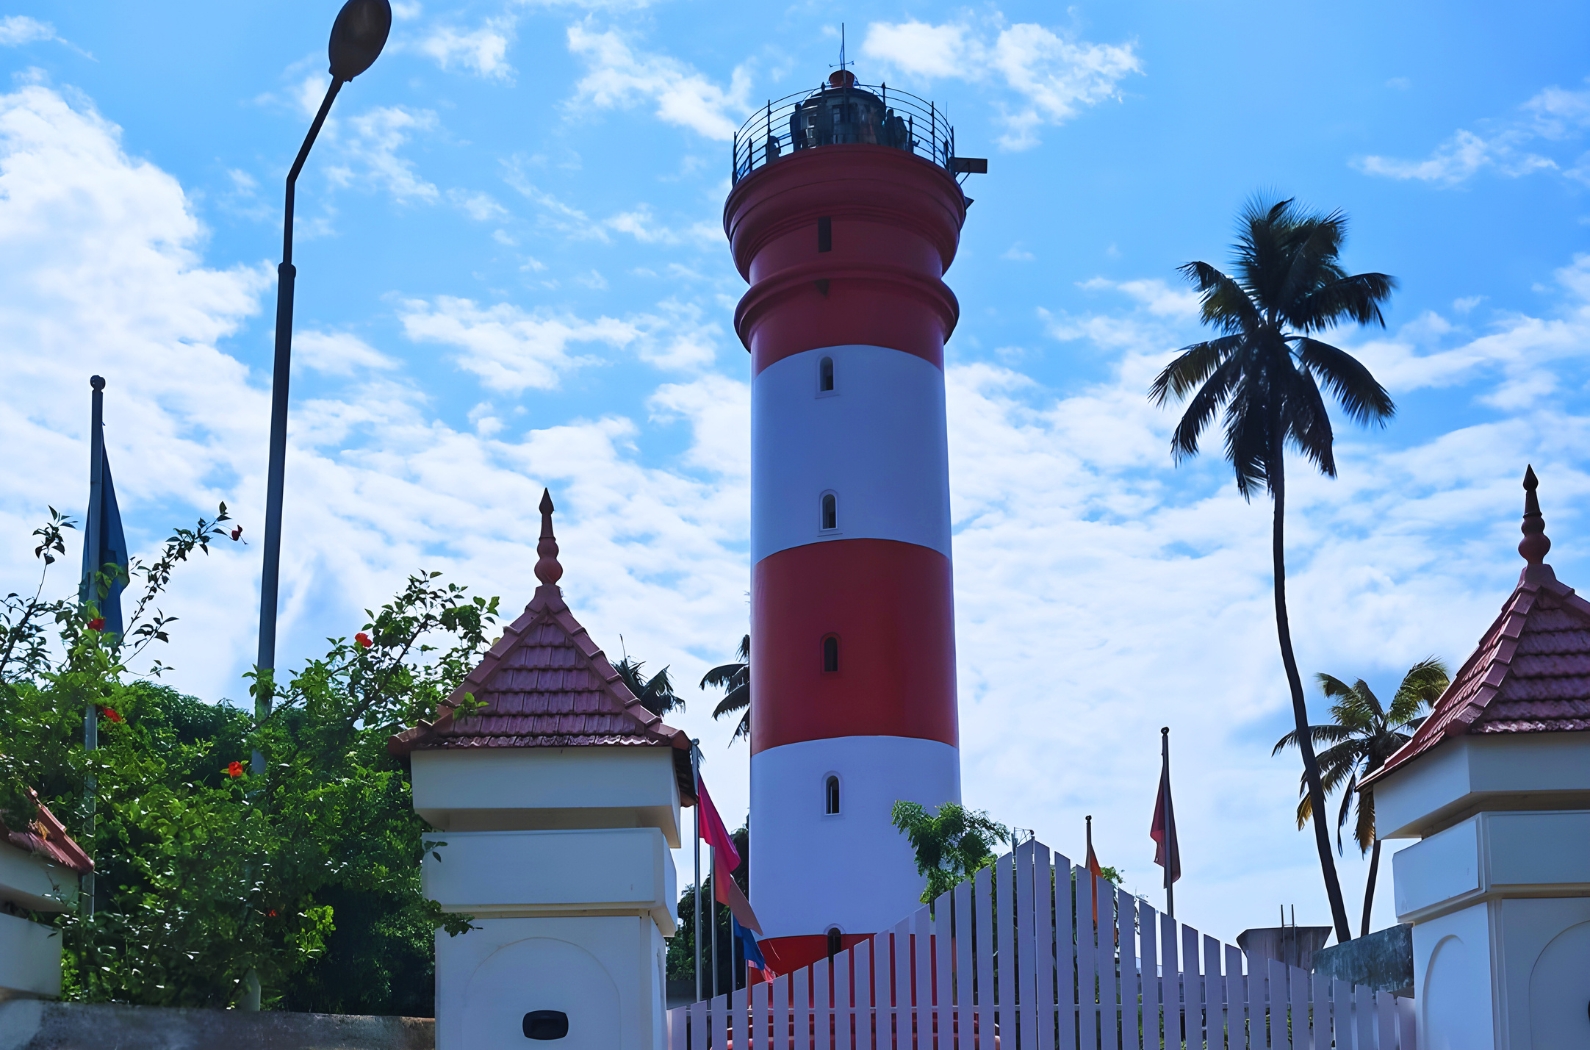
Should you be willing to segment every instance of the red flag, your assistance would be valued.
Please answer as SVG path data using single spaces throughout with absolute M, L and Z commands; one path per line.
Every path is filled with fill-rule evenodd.
M 1167 758 L 1163 768 L 1151 829 L 1151 837 L 1156 843 L 1155 863 L 1167 869 L 1167 885 L 1176 881 L 1181 877 L 1181 870 Z
M 727 871 L 732 872 L 739 867 L 741 859 L 721 818 L 711 800 L 704 783 L 698 773 L 696 786 L 701 819 L 701 837 L 717 854 Z
M 762 931 L 758 920 L 748 901 L 732 876 L 720 873 L 714 877 L 714 895 L 718 902 L 727 906 L 736 921 L 744 928 L 760 935 Z

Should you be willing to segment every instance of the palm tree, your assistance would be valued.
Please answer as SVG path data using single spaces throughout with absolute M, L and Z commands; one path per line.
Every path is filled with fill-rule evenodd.
M 714 708 L 712 717 L 716 720 L 740 711 L 744 712 L 731 738 L 731 743 L 736 739 L 750 737 L 750 635 L 745 634 L 736 652 L 737 661 L 714 667 L 705 674 L 699 686 L 703 689 L 711 686 L 725 690 L 724 698 Z
M 1395 287 L 1395 279 L 1382 273 L 1346 274 L 1338 260 L 1348 223 L 1342 213 L 1305 214 L 1288 199 L 1269 206 L 1256 197 L 1240 215 L 1235 278 L 1202 261 L 1179 267 L 1202 294 L 1202 320 L 1220 333 L 1217 338 L 1184 347 L 1151 384 L 1150 399 L 1161 406 L 1170 398 L 1189 403 L 1171 438 L 1176 462 L 1197 455 L 1199 438 L 1222 410 L 1226 457 L 1234 469 L 1238 490 L 1246 500 L 1265 490 L 1273 500 L 1272 550 L 1276 627 L 1297 729 L 1302 734 L 1308 724 L 1303 687 L 1294 656 L 1285 597 L 1284 526 L 1285 492 L 1284 453 L 1289 446 L 1327 476 L 1335 477 L 1332 427 L 1320 388 L 1322 382 L 1348 418 L 1360 424 L 1384 424 L 1395 412 L 1390 395 L 1355 357 L 1314 337 L 1348 321 L 1385 326 L 1380 308 Z M 1299 744 L 1315 820 L 1315 837 L 1339 943 L 1351 936 L 1325 822 L 1319 766 L 1309 737 L 1302 735 Z
M 1328 794 L 1346 785 L 1337 819 L 1337 849 L 1342 850 L 1341 832 L 1353 810 L 1357 814 L 1353 836 L 1362 853 L 1372 853 L 1365 894 L 1360 937 L 1368 935 L 1381 848 L 1376 835 L 1374 794 L 1358 792 L 1358 783 L 1382 766 L 1425 720 L 1425 712 L 1449 686 L 1449 670 L 1441 660 L 1432 656 L 1413 665 L 1401 681 L 1388 710 L 1362 678 L 1350 686 L 1325 672 L 1316 676 L 1326 697 L 1337 700 L 1331 707 L 1332 723 L 1307 727 L 1312 743 L 1324 749 L 1318 755 L 1324 792 Z M 1313 811 L 1312 800 L 1302 782 L 1297 810 L 1298 827 L 1301 831 Z M 1272 754 L 1297 743 L 1298 735 L 1294 730 L 1278 740 Z
M 644 662 L 631 660 L 626 654 L 613 666 L 623 681 L 646 709 L 661 717 L 675 709 L 683 710 L 686 702 L 674 693 L 667 666 L 648 678 L 643 673 Z

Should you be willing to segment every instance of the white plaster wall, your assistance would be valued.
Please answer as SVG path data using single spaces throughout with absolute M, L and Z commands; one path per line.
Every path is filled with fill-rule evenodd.
M 1558 1050 L 1590 1048 L 1590 897 L 1511 899 L 1493 904 L 1500 967 L 1499 1026 L 1505 1037 L 1507 1050 Z
M 1420 1050 L 1499 1050 L 1492 999 L 1491 941 L 1488 905 L 1483 902 L 1413 926 L 1415 990 Z
M 412 753 L 413 804 L 420 816 L 438 830 L 482 831 L 493 830 L 624 827 L 657 827 L 675 849 L 680 845 L 680 801 L 671 747 L 616 746 L 571 748 L 424 750 Z
M 75 872 L 47 862 L 40 857 L 0 841 L 0 901 L 9 901 L 31 910 L 54 912 L 68 910 L 76 900 L 79 880 Z
M 773 363 L 754 378 L 752 388 L 752 563 L 786 548 L 838 539 L 873 538 L 915 543 L 951 557 L 951 536 L 944 380 L 942 370 L 924 358 L 898 350 L 866 345 L 845 345 L 800 352 Z M 838 497 L 838 530 L 820 531 L 820 496 L 830 490 Z M 818 370 L 822 357 L 834 358 L 835 390 L 829 394 L 818 390 Z
M 18 917 L 0 913 L 0 999 L 12 996 L 58 997 L 61 991 L 62 971 L 62 943 L 58 930 Z
M 522 1032 L 523 1015 L 535 1009 L 562 1010 L 570 1019 L 569 1035 L 557 1045 L 568 1050 L 664 1050 L 666 1039 L 663 981 L 664 938 L 649 917 L 551 917 L 478 920 L 476 929 L 455 937 L 437 933 L 437 1050 L 520 1050 L 529 1044 Z
M 649 914 L 667 936 L 675 931 L 676 872 L 664 835 L 656 828 L 569 831 L 437 832 L 438 844 L 422 858 L 422 891 L 445 910 L 479 916 L 544 915 L 550 912 Z
M 754 854 L 750 898 L 767 937 L 822 933 L 835 924 L 845 933 L 871 933 L 891 926 L 917 908 L 925 881 L 916 872 L 909 841 L 890 823 L 890 812 L 896 800 L 916 801 L 932 811 L 945 802 L 960 801 L 958 752 L 943 742 L 901 737 L 864 736 L 815 740 L 780 746 L 754 755 L 751 761 L 751 805 Z M 841 812 L 836 817 L 825 813 L 824 783 L 830 772 L 841 777 Z M 776 827 L 778 836 L 755 839 L 757 827 Z
M 1570 793 L 1590 798 L 1590 733 L 1550 733 L 1538 734 L 1464 736 L 1449 740 L 1371 786 L 1375 799 L 1377 823 L 1382 838 L 1401 838 L 1428 835 L 1443 825 L 1488 802 L 1510 795 Z
M 1512 811 L 1479 813 L 1393 855 L 1396 909 L 1401 921 L 1416 922 L 1479 897 L 1590 895 L 1590 812 L 1586 811 Z

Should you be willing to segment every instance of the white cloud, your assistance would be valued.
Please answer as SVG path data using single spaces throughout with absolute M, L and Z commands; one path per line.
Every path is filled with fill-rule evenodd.
M 505 57 L 513 36 L 514 22 L 507 18 L 489 19 L 477 29 L 464 30 L 451 26 L 437 26 L 417 44 L 418 50 L 434 59 L 445 70 L 464 68 L 482 77 L 504 81 L 511 80 L 514 70 Z
M 0 46 L 19 46 L 34 42 L 59 39 L 53 25 L 22 15 L 13 15 L 0 18 Z
M 1550 86 L 1523 104 L 1511 118 L 1481 121 L 1479 133 L 1461 128 L 1424 160 L 1408 160 L 1372 154 L 1352 162 L 1363 173 L 1396 179 L 1430 182 L 1450 186 L 1460 184 L 1482 171 L 1491 170 L 1506 177 L 1520 177 L 1542 171 L 1555 171 L 1590 185 L 1590 155 L 1577 153 L 1590 128 L 1590 89 L 1572 91 Z
M 1146 826 L 1158 770 L 1157 726 L 1171 724 L 1186 879 L 1177 888 L 1184 915 L 1223 938 L 1265 919 L 1272 900 L 1295 900 L 1305 924 L 1321 912 L 1310 841 L 1292 829 L 1296 760 L 1268 756 L 1288 717 L 1270 615 L 1267 505 L 1240 501 L 1218 456 L 1172 469 L 1166 444 L 1175 413 L 1152 409 L 1143 394 L 1157 367 L 1192 333 L 1156 281 L 1115 283 L 1131 309 L 1075 319 L 1076 340 L 1092 340 L 1104 378 L 1060 394 L 1007 367 L 953 363 L 947 372 L 963 759 L 968 801 L 1075 854 L 1089 812 L 1103 860 L 1126 868 L 1129 888 L 1155 891 Z M 464 427 L 443 420 L 390 352 L 343 331 L 300 335 L 305 363 L 351 364 L 341 388 L 330 373 L 294 404 L 284 562 L 283 666 L 352 628 L 415 567 L 436 568 L 515 607 L 531 590 L 537 498 L 553 486 L 568 601 L 601 645 L 618 640 L 688 683 L 729 654 L 747 624 L 748 400 L 745 381 L 705 367 L 720 336 L 709 311 L 669 302 L 636 317 L 587 319 L 432 297 L 398 305 L 409 337 L 449 347 L 511 391 L 550 386 L 587 356 L 622 354 L 697 368 L 656 388 L 639 418 L 518 415 L 510 399 L 476 406 Z M 116 127 L 36 85 L 0 97 L 0 320 L 12 350 L 0 356 L 0 447 L 26 451 L 0 461 L 0 568 L 14 581 L 35 571 L 24 539 L 45 506 L 81 498 L 70 464 L 83 462 L 89 373 L 106 375 L 108 433 L 134 546 L 148 549 L 174 520 L 226 499 L 258 536 L 269 384 L 224 347 L 270 289 L 268 268 L 209 269 L 198 252 L 205 236 L 179 183 L 121 148 Z M 1527 458 L 1540 471 L 1555 560 L 1569 584 L 1590 580 L 1585 502 L 1590 496 L 1590 425 L 1580 395 L 1400 443 L 1343 429 L 1338 482 L 1297 472 L 1290 493 L 1291 607 L 1302 667 L 1385 682 L 1428 653 L 1464 657 L 1516 576 L 1517 476 Z M 1526 360 L 1564 389 L 1582 382 L 1590 264 L 1580 259 L 1559 272 L 1553 312 L 1500 318 L 1478 335 L 1438 318 L 1355 348 L 1397 389 L 1434 384 L 1451 367 L 1479 380 Z M 183 571 L 165 609 L 182 617 L 170 655 L 179 689 L 242 699 L 239 671 L 251 661 L 258 548 L 225 548 Z M 728 725 L 711 722 L 709 696 L 692 691 L 682 726 L 703 738 L 725 811 L 745 811 L 745 749 L 726 749 Z M 1363 865 L 1344 861 L 1351 896 Z
M 326 375 L 350 376 L 369 371 L 387 371 L 398 367 L 398 361 L 374 348 L 355 335 L 345 332 L 304 331 L 295 333 L 293 340 L 294 362 Z
M 1085 109 L 1120 96 L 1119 84 L 1126 76 L 1143 72 L 1135 43 L 1114 45 L 1091 43 L 1035 23 L 1006 24 L 998 15 L 987 26 L 956 22 L 935 24 L 918 21 L 871 23 L 863 43 L 863 53 L 905 73 L 925 78 L 956 78 L 978 83 L 1000 82 L 1019 99 L 1014 105 L 1000 103 L 1006 131 L 999 141 L 1008 149 L 1024 149 L 1036 144 L 1039 127 L 1062 124 Z
M 1102 277 L 1096 277 L 1079 283 L 1079 287 L 1089 290 L 1118 290 L 1143 305 L 1152 314 L 1159 317 L 1189 320 L 1197 317 L 1200 307 L 1199 295 L 1188 287 L 1174 288 L 1161 279 L 1143 279 L 1120 282 L 1112 281 Z
M 656 116 L 664 122 L 689 129 L 711 139 L 730 140 L 739 124 L 748 99 L 749 77 L 743 66 L 736 69 L 726 90 L 686 63 L 666 55 L 637 53 L 617 30 L 597 32 L 578 22 L 568 28 L 568 50 L 585 62 L 586 72 L 577 85 L 572 107 L 627 108 L 642 104 L 656 104 Z
M 373 184 L 385 189 L 399 202 L 433 202 L 439 198 L 438 187 L 417 175 L 413 162 L 397 154 L 417 134 L 433 131 L 438 125 L 435 113 L 428 110 L 412 110 L 400 105 L 376 108 L 347 118 L 338 162 L 328 168 L 328 175 L 339 185 Z
M 449 199 L 472 219 L 479 222 L 485 222 L 508 215 L 507 210 L 487 193 L 476 191 L 468 191 L 456 188 L 448 192 Z

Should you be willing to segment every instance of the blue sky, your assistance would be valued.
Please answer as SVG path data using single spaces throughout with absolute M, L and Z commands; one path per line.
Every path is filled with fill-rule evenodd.
M 1571 584 L 1590 578 L 1587 353 L 1590 348 L 1590 10 L 1583 5 L 1135 3 L 1077 5 L 542 3 L 401 3 L 388 52 L 343 93 L 299 187 L 297 327 L 281 663 L 293 666 L 424 565 L 517 606 L 529 597 L 540 486 L 555 490 L 570 602 L 601 644 L 674 669 L 692 703 L 679 722 L 704 738 L 715 794 L 743 812 L 746 760 L 692 682 L 731 651 L 746 623 L 748 361 L 729 325 L 741 289 L 720 230 L 731 131 L 757 103 L 817 82 L 837 59 L 841 20 L 859 76 L 932 97 L 954 120 L 961 154 L 989 157 L 950 280 L 964 313 L 947 351 L 965 799 L 1075 855 L 1091 812 L 1102 858 L 1157 901 L 1148 835 L 1160 724 L 1173 725 L 1184 862 L 1180 913 L 1225 939 L 1295 903 L 1300 922 L 1327 918 L 1309 842 L 1291 826 L 1296 760 L 1268 757 L 1289 719 L 1269 608 L 1267 506 L 1242 504 L 1218 459 L 1173 467 L 1166 446 L 1173 419 L 1142 396 L 1170 351 L 1198 337 L 1194 301 L 1173 268 L 1192 257 L 1224 262 L 1236 210 L 1254 193 L 1284 194 L 1352 217 L 1346 265 L 1399 277 L 1386 331 L 1337 333 L 1392 389 L 1400 415 L 1384 432 L 1339 427 L 1340 480 L 1297 480 L 1291 538 L 1293 618 L 1301 665 L 1392 689 L 1401 670 L 1431 652 L 1460 662 L 1500 605 L 1521 564 L 1513 552 L 1524 462 L 1536 465 L 1558 573 Z M 324 40 L 337 4 L 12 4 L 0 27 L 0 324 L 1 561 L 10 591 L 32 579 L 28 533 L 50 506 L 83 503 L 88 374 L 107 375 L 108 442 L 134 547 L 224 499 L 258 540 L 282 178 L 325 85 Z M 258 544 L 186 568 L 167 610 L 179 614 L 171 682 L 207 697 L 240 697 L 256 624 Z M 1364 866 L 1352 856 L 1342 863 L 1355 915 Z M 1383 880 L 1376 923 L 1392 921 Z

